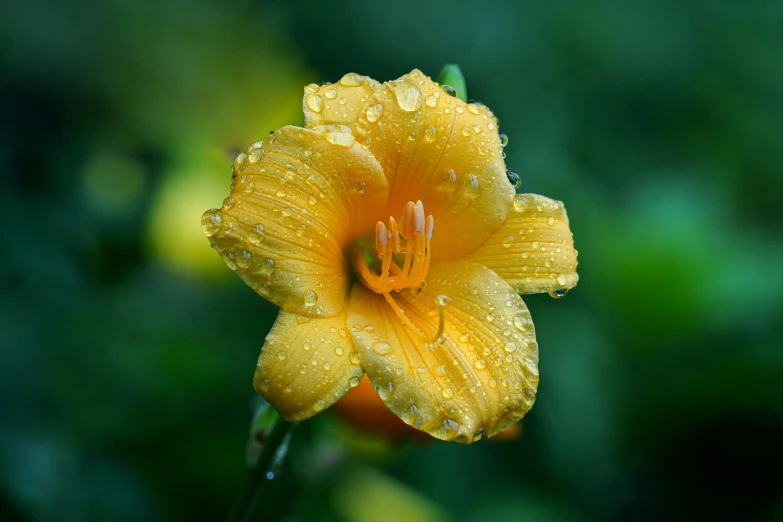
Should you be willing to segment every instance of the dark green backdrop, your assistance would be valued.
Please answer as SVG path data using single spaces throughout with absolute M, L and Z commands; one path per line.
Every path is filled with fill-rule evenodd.
M 199 215 L 228 195 L 230 149 L 247 146 L 283 124 L 300 123 L 303 84 L 336 80 L 349 70 L 391 80 L 416 67 L 434 76 L 447 61 L 462 65 L 470 94 L 492 107 L 509 139 L 507 166 L 522 175 L 522 190 L 565 200 L 579 252 L 581 284 L 564 299 L 527 297 L 542 347 L 539 401 L 524 422 L 525 435 L 514 443 L 387 447 L 355 435 L 326 414 L 295 431 L 291 461 L 272 488 L 258 520 L 319 521 L 783 520 L 783 211 L 783 4 L 777 0 L 729 2 L 599 0 L 594 2 L 367 2 L 363 0 L 269 4 L 248 1 L 114 0 L 110 2 L 30 0 L 0 7 L 0 521 L 167 521 L 222 520 L 244 477 L 244 446 L 254 395 L 251 384 L 256 357 L 276 311 L 228 271 L 200 233 Z

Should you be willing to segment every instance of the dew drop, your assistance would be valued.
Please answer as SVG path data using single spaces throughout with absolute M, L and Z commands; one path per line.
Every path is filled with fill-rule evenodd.
M 404 81 L 391 83 L 394 91 L 398 104 L 402 110 L 409 112 L 413 112 L 421 108 L 423 101 L 423 96 L 418 87 L 411 83 Z
M 309 342 L 305 342 L 303 345 L 303 349 L 306 351 L 310 350 L 312 347 L 311 343 Z
M 509 142 L 508 136 L 505 134 L 501 133 L 499 136 L 500 140 L 500 144 L 502 148 L 505 148 L 508 144 L 508 140 Z
M 455 88 L 449 85 L 442 85 L 442 90 L 452 97 L 456 97 L 457 93 Z
M 358 377 L 353 377 L 349 379 L 349 383 L 350 387 L 354 388 L 354 387 L 358 386 L 360 382 L 360 378 Z
M 366 113 L 367 119 L 370 123 L 374 123 L 378 121 L 381 117 L 383 113 L 383 105 L 379 103 L 368 108 Z
M 467 193 L 472 196 L 477 196 L 479 192 L 480 186 L 479 180 L 474 174 L 470 174 L 468 178 L 468 182 L 466 190 Z
M 350 354 L 350 362 L 353 364 L 359 364 L 361 361 L 361 354 L 355 351 Z
M 502 239 L 502 243 L 503 247 L 507 248 L 511 248 L 513 246 L 514 242 L 514 236 L 510 235 L 507 235 Z
M 477 115 L 479 114 L 479 110 L 477 106 L 473 104 L 468 104 L 467 107 L 468 111 L 472 114 Z
M 486 363 L 485 360 L 481 359 L 479 359 L 474 362 L 474 367 L 479 370 L 481 370 L 485 368 L 486 367 Z
M 461 132 L 462 135 L 468 137 L 471 135 L 471 130 L 470 126 L 466 125 L 462 127 Z
M 507 353 L 511 353 L 515 351 L 517 347 L 516 343 L 513 341 L 509 341 L 505 344 L 504 348 Z
M 283 197 L 286 195 L 286 191 L 283 189 L 279 189 L 276 193 L 277 197 Z
M 329 371 L 331 368 L 331 363 L 327 361 L 328 362 L 324 362 L 323 366 L 324 370 Z
M 320 399 L 319 398 L 313 406 L 313 410 L 317 412 L 322 411 L 326 406 L 326 404 L 324 400 Z
M 354 73 L 348 73 L 343 76 L 340 80 L 339 84 L 346 86 L 351 87 L 360 85 L 364 80 L 364 77 L 358 74 Z
M 355 141 L 355 137 L 351 134 L 346 132 L 328 132 L 325 134 L 325 138 L 328 142 L 341 147 L 349 148 L 353 145 Z
M 513 321 L 515 326 L 521 331 L 525 331 L 527 329 L 528 321 L 524 316 L 519 315 L 519 316 L 514 317 Z
M 222 214 L 220 209 L 211 209 L 204 213 L 201 220 L 202 229 L 207 237 L 210 237 L 219 232 L 222 227 L 223 221 Z
M 425 102 L 427 106 L 432 107 L 434 108 L 437 104 L 437 98 L 434 96 L 430 95 L 426 98 Z
M 518 212 L 523 212 L 527 210 L 528 206 L 528 199 L 524 196 L 520 194 L 516 194 L 514 200 L 513 205 L 515 210 Z
M 549 292 L 550 297 L 557 299 L 559 299 L 563 297 L 567 294 L 568 290 L 566 289 L 558 289 L 553 291 Z
M 437 130 L 435 126 L 434 125 L 430 125 L 425 129 L 424 134 L 425 140 L 428 142 L 434 142 L 437 136 Z
M 447 399 L 449 399 L 453 397 L 453 390 L 450 388 L 444 388 L 442 391 L 442 396 Z
M 333 88 L 329 89 L 328 89 L 324 92 L 324 96 L 328 99 L 335 99 L 337 96 L 337 90 Z
M 376 353 L 380 355 L 390 355 L 393 351 L 393 347 L 389 343 L 380 341 L 381 342 L 375 342 L 372 346 L 372 350 Z
M 324 100 L 320 95 L 311 93 L 305 97 L 305 101 L 308 108 L 314 112 L 319 113 L 323 110 L 324 104 Z
M 287 359 L 287 353 L 284 351 L 279 351 L 277 355 L 279 360 L 281 360 L 282 361 Z
M 318 296 L 316 292 L 309 289 L 305 291 L 304 302 L 305 306 L 310 307 L 315 306 L 318 301 Z
M 288 207 L 285 207 L 281 212 L 283 216 L 288 217 L 290 217 L 292 214 L 292 208 Z
M 335 348 L 335 352 L 338 356 L 342 356 L 344 353 L 344 349 L 341 347 L 337 347 Z
M 521 180 L 520 176 L 516 173 L 512 171 L 507 171 L 506 174 L 509 181 L 514 188 L 517 189 L 521 186 Z

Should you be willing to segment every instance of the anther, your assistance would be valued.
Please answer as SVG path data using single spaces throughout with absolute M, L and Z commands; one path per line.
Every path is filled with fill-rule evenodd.
M 354 263 L 359 276 L 367 287 L 377 293 L 384 294 L 409 288 L 414 289 L 424 282 L 429 266 L 431 255 L 430 243 L 434 227 L 434 217 L 425 215 L 422 201 L 416 203 L 408 202 L 405 207 L 402 224 L 402 236 L 395 218 L 389 217 L 388 226 L 381 221 L 376 224 L 375 246 L 380 263 L 370 263 L 374 268 L 370 269 L 364 252 L 357 252 L 354 258 Z M 403 262 L 393 260 L 394 254 L 404 254 Z

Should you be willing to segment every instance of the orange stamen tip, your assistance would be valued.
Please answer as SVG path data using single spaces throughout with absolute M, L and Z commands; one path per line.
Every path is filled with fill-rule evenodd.
M 434 228 L 434 219 L 432 215 L 426 216 L 421 200 L 415 203 L 411 202 L 406 203 L 402 224 L 402 235 L 395 219 L 390 217 L 387 225 L 380 221 L 376 225 L 375 245 L 381 264 L 380 273 L 373 272 L 368 266 L 363 252 L 358 252 L 353 260 L 359 276 L 368 288 L 379 294 L 387 294 L 392 291 L 399 291 L 409 288 L 417 288 L 423 283 L 428 271 L 431 255 L 430 243 Z M 395 265 L 392 256 L 396 253 L 406 253 L 402 267 Z

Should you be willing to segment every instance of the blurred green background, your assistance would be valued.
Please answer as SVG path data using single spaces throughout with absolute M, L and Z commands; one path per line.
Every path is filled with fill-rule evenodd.
M 257 354 L 276 312 L 230 272 L 201 235 L 200 215 L 228 194 L 231 154 L 287 123 L 301 124 L 302 85 L 336 80 L 350 70 L 387 81 L 418 67 L 434 77 L 445 62 L 461 64 L 470 95 L 493 108 L 509 140 L 507 164 L 523 178 L 522 190 L 565 200 L 579 252 L 581 284 L 564 299 L 527 296 L 540 339 L 542 377 L 537 405 L 524 421 L 524 437 L 508 443 L 388 445 L 360 436 L 326 413 L 296 429 L 288 464 L 262 507 L 257 520 L 360 521 L 783 520 L 783 199 L 783 4 L 777 0 L 729 2 L 598 0 L 590 3 L 511 1 L 466 4 L 411 0 L 289 3 L 117 0 L 109 2 L 30 0 L 0 7 L 0 238 L 0 521 L 170 521 L 222 520 L 245 479 L 244 448 L 254 397 L 251 382 Z

